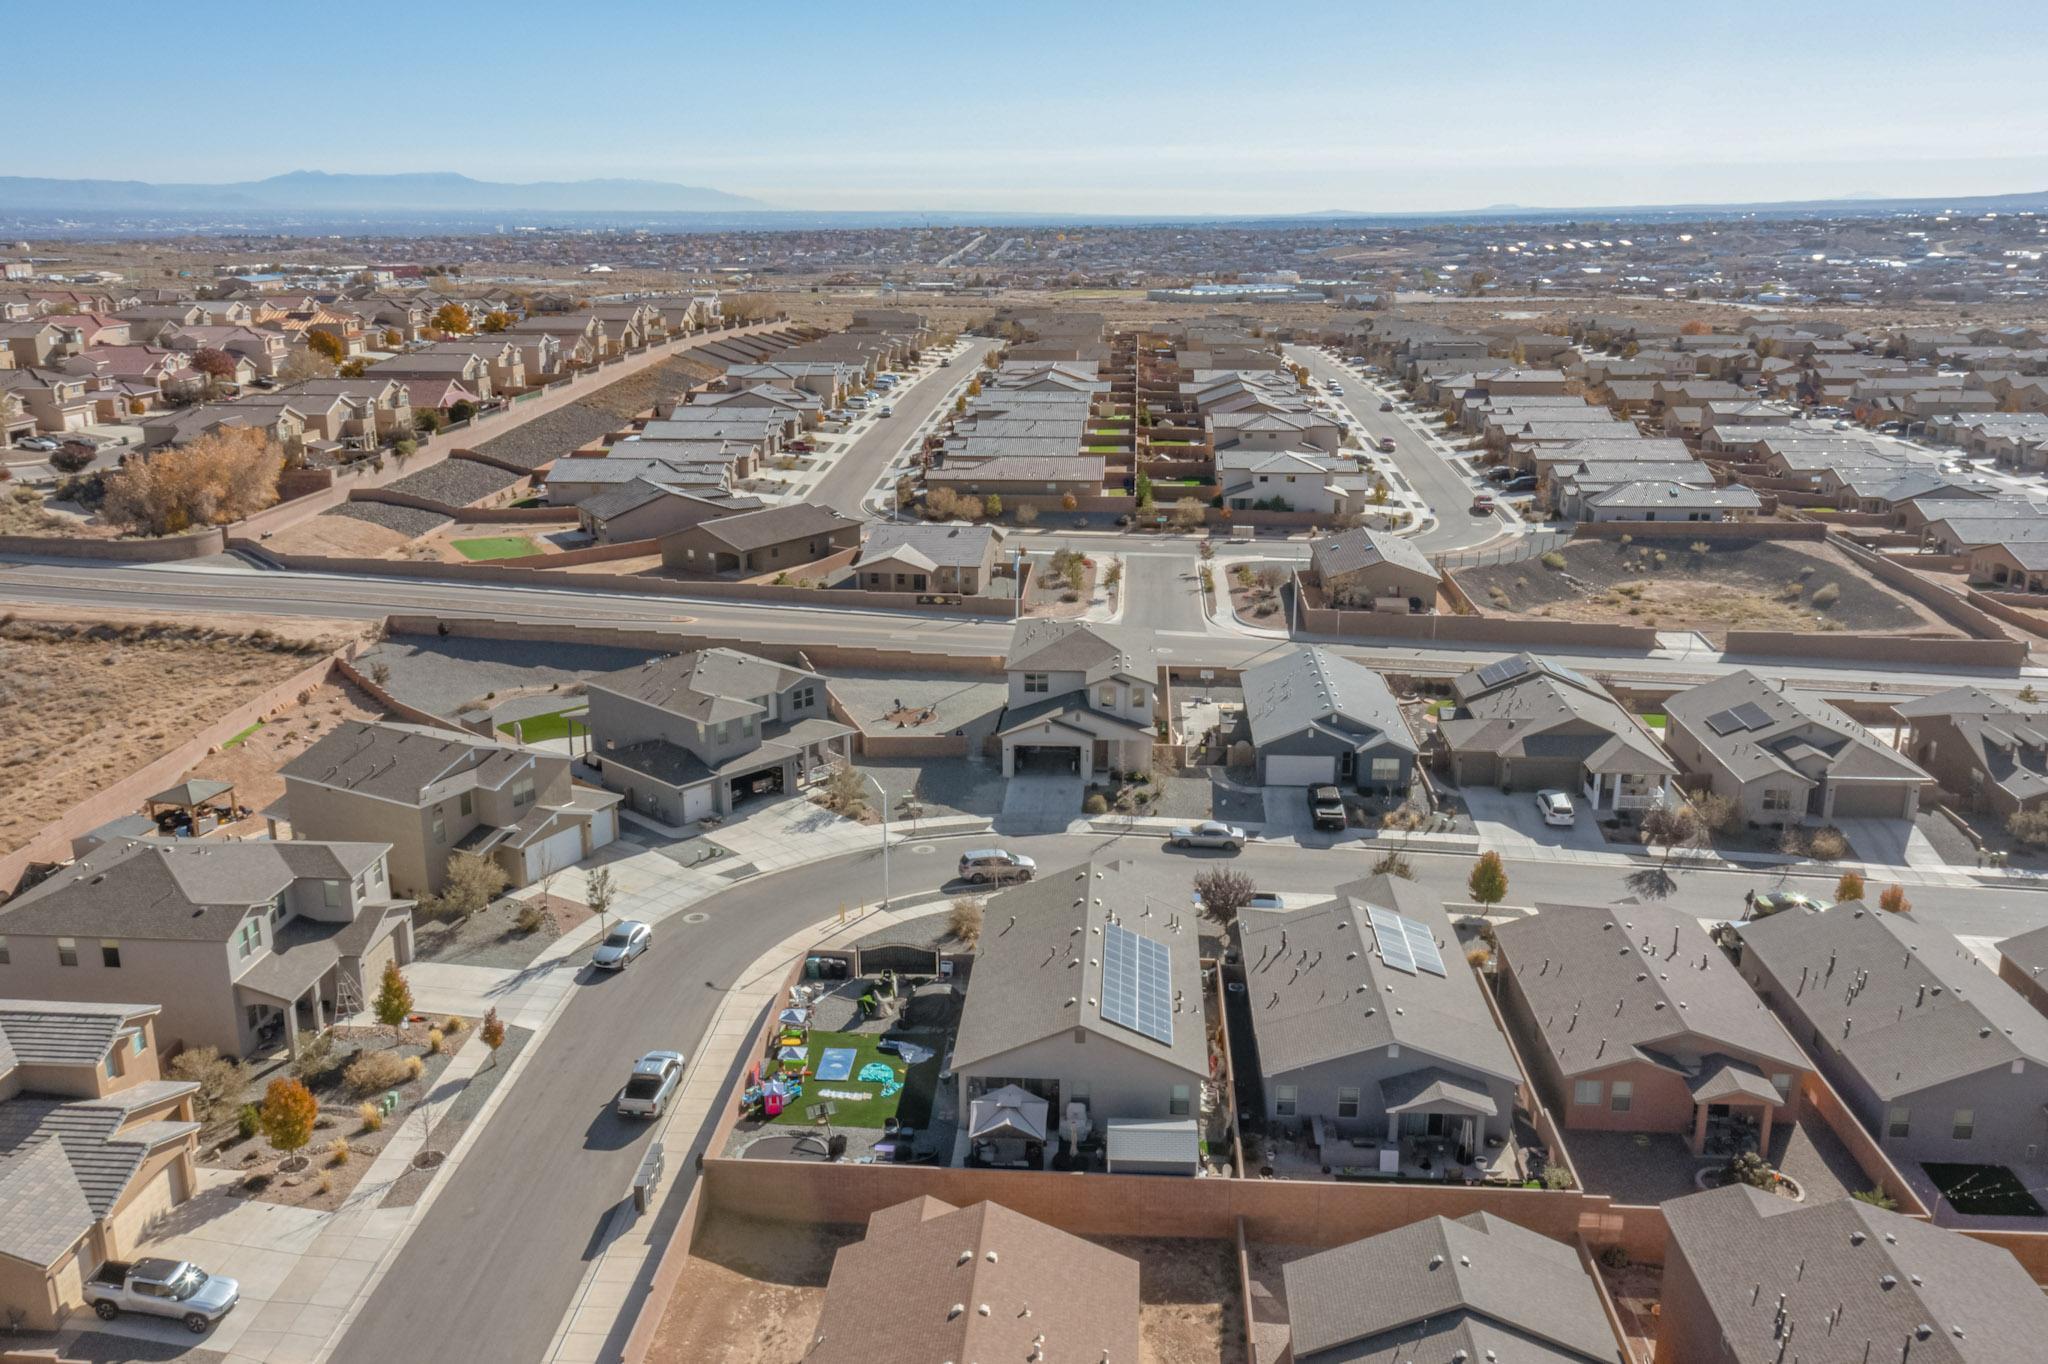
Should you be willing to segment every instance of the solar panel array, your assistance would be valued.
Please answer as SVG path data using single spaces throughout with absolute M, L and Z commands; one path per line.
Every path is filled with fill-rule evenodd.
M 1382 960 L 1389 967 L 1411 975 L 1421 971 L 1447 978 L 1448 972 L 1435 939 L 1425 926 L 1403 915 L 1375 906 L 1367 906 L 1368 919 L 1373 928 Z
M 1737 731 L 1747 732 L 1768 726 L 1771 722 L 1770 714 L 1755 702 L 1746 702 L 1713 714 L 1707 717 L 1706 723 L 1718 735 L 1724 736 Z
M 1478 675 L 1481 686 L 1489 689 L 1520 676 L 1530 668 L 1531 664 L 1527 657 L 1518 655 L 1489 664 L 1479 669 Z
M 1173 1019 L 1170 957 L 1166 945 L 1115 923 L 1104 927 L 1103 978 L 1100 1009 L 1103 1018 L 1168 1046 L 1173 1042 Z

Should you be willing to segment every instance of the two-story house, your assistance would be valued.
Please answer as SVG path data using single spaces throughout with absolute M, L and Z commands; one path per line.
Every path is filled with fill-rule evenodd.
M 296 1056 L 300 1036 L 364 1007 L 386 962 L 411 960 L 411 902 L 391 896 L 386 844 L 117 839 L 92 851 L 0 909 L 0 995 L 85 1002 L 145 999 L 163 1002 L 160 1030 L 167 1046 L 217 1046 L 224 1054 L 247 1057 L 284 1049 Z
M 192 1196 L 197 1189 L 196 1152 L 199 1127 L 191 1109 L 196 1083 L 161 1079 L 155 1005 L 131 1003 L 88 1004 L 0 998 L 0 1209 L 0 1305 L 29 1330 L 52 1331 L 83 1308 L 82 1284 L 106 1259 L 133 1257 L 151 1223 Z
M 625 808 L 671 825 L 688 825 L 713 815 L 723 817 L 748 798 L 792 794 L 816 771 L 834 760 L 849 760 L 851 728 L 832 719 L 827 680 L 818 673 L 728 649 L 714 648 L 656 659 L 640 666 L 592 678 L 587 685 L 591 747 L 589 760 L 608 787 L 624 796 Z
M 1112 627 L 1079 622 L 1035 619 L 1018 622 L 1006 659 L 1009 697 L 998 727 L 1004 777 L 1033 772 L 1071 773 L 1088 782 L 1098 772 L 1149 770 L 1157 723 L 1158 662 L 1149 642 Z
M 390 881 L 400 894 L 418 897 L 441 889 L 451 855 L 461 851 L 490 859 L 502 869 L 513 886 L 524 886 L 580 861 L 615 840 L 617 794 L 573 783 L 569 756 L 503 742 L 466 732 L 407 724 L 348 722 L 336 727 L 283 768 L 290 831 L 294 838 L 389 844 Z

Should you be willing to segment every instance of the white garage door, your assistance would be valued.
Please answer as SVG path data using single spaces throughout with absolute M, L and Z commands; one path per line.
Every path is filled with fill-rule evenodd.
M 537 879 L 575 864 L 583 859 L 582 832 L 580 826 L 571 826 L 552 835 L 526 850 L 526 865 L 529 879 Z
M 178 1167 L 173 1164 L 166 1167 L 146 1185 L 138 1189 L 128 1206 L 115 1215 L 113 1223 L 120 1255 L 132 1257 L 140 1245 L 144 1231 L 151 1220 L 170 1211 L 181 1199 Z
M 683 791 L 683 822 L 687 824 L 696 822 L 714 812 L 714 794 L 712 785 L 708 783 Z
M 593 851 L 608 845 L 616 839 L 616 811 L 610 807 L 593 812 L 590 824 L 590 846 Z
M 1265 766 L 1265 784 L 1272 786 L 1306 786 L 1334 781 L 1336 760 L 1333 756 L 1312 757 L 1284 755 L 1268 755 Z
M 395 932 L 386 936 L 366 951 L 361 963 L 362 979 L 366 993 L 374 995 L 378 988 L 385 965 L 396 960 Z

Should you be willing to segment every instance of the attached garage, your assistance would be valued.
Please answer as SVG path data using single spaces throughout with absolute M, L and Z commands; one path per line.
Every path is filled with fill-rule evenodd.
M 362 959 L 361 978 L 366 992 L 374 992 L 386 965 L 396 961 L 396 933 L 389 934 L 366 950 Z
M 682 824 L 694 824 L 712 814 L 716 807 L 714 786 L 708 782 L 685 789 L 682 794 Z
M 153 1177 L 136 1188 L 128 1204 L 113 1215 L 110 1223 L 121 1256 L 132 1256 L 141 1244 L 150 1223 L 182 1203 L 188 1195 L 179 1161 L 173 1160 Z
M 1264 771 L 1263 783 L 1268 786 L 1303 787 L 1336 781 L 1337 758 L 1329 755 L 1309 756 L 1270 754 L 1263 757 Z
M 524 849 L 525 881 L 529 883 L 581 861 L 585 855 L 583 844 L 583 826 L 577 821 Z
M 1013 774 L 1042 773 L 1067 774 L 1079 773 L 1081 769 L 1081 749 L 1080 745 L 1019 745 L 1014 749 Z
M 1917 810 L 1919 791 L 1918 784 L 1879 783 L 1861 783 L 1852 785 L 1838 784 L 1833 787 L 1832 818 L 1866 818 L 1911 819 Z
M 592 811 L 589 823 L 589 841 L 587 853 L 609 845 L 617 839 L 617 818 L 615 809 L 610 806 Z

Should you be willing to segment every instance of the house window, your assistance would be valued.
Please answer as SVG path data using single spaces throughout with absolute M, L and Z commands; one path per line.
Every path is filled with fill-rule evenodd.
M 1047 694 L 1049 690 L 1049 675 L 1045 673 L 1025 673 L 1023 677 L 1023 689 L 1026 694 Z
M 1781 1098 L 1789 1096 L 1792 1078 L 1789 1074 L 1782 1073 L 1772 1075 L 1771 1081 Z
M 132 1035 L 131 1051 L 138 1056 L 148 1051 L 148 1036 L 146 1030 L 139 1030 Z
M 11 965 L 11 954 L 6 936 L 0 936 L 0 965 Z
M 1624 1081 L 1615 1081 L 1610 1088 L 1610 1110 L 1617 1113 L 1627 1113 L 1632 1105 L 1632 1082 Z
M 1974 1136 L 1974 1111 L 1969 1109 L 1960 1109 L 1955 1112 L 1952 1125 L 1952 1139 L 1958 1141 L 1968 1141 Z
M 1761 807 L 1765 812 L 1788 812 L 1791 808 L 1791 792 L 1781 789 L 1767 789 L 1763 792 Z
M 753 737 L 756 731 L 756 718 L 751 715 L 742 718 L 742 737 Z
M 238 955 L 245 958 L 251 955 L 254 950 L 262 945 L 262 919 L 253 917 L 243 923 L 237 936 Z
M 446 836 L 445 819 L 442 808 L 437 805 L 431 811 L 431 831 L 434 844 L 443 845 L 447 842 Z
M 1910 1134 L 1910 1111 L 1908 1107 L 1900 1106 L 1892 1106 L 1887 1109 L 1885 1120 L 1885 1134 L 1887 1139 L 1900 1140 L 1906 1139 Z
M 1131 690 L 1131 703 L 1134 708 L 1143 708 L 1146 704 L 1144 688 L 1134 686 Z
M 118 940 L 101 940 L 100 946 L 103 966 L 110 969 L 119 969 L 121 965 L 121 949 Z
M 1342 1087 L 1337 1090 L 1336 1116 L 1340 1118 L 1356 1118 L 1359 1114 L 1361 1091 L 1355 1087 Z
M 1298 1087 L 1293 1085 L 1280 1085 L 1275 1087 L 1275 1114 L 1283 1117 L 1296 1115 L 1298 1104 Z
M 1371 760 L 1370 779 L 1377 785 L 1390 785 L 1399 782 L 1401 764 L 1398 758 L 1375 758 Z
M 1169 1110 L 1171 1116 L 1185 1116 L 1190 1113 L 1191 1099 L 1190 1086 L 1183 1084 L 1177 1084 L 1171 1087 Z
M 473 814 L 473 793 L 465 791 L 459 797 L 459 808 L 461 816 L 468 817 Z
M 76 967 L 79 963 L 76 940 L 69 937 L 61 937 L 56 940 L 60 967 Z
M 1099 695 L 1099 705 L 1104 708 L 1114 707 L 1116 694 L 1114 684 L 1109 684 L 1100 688 Z
M 120 1071 L 118 1049 L 110 1048 L 103 1062 L 103 1073 L 108 1080 L 118 1078 Z
M 322 881 L 322 894 L 324 906 L 329 909 L 338 909 L 342 907 L 343 901 L 343 882 L 331 879 Z
M 815 687 L 807 685 L 797 689 L 792 695 L 791 710 L 801 710 L 808 709 L 815 703 Z
M 1603 1083 L 1597 1080 L 1581 1080 L 1574 1083 L 1573 1102 L 1575 1106 L 1596 1106 L 1601 1103 L 1603 1095 Z
M 532 804 L 535 798 L 533 778 L 529 775 L 521 777 L 513 782 L 511 788 L 512 803 L 516 809 Z

